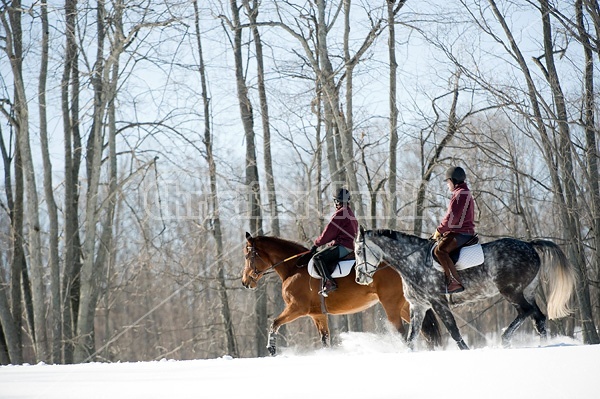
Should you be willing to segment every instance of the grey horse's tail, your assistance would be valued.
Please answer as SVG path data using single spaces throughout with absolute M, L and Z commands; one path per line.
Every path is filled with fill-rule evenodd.
M 575 269 L 558 245 L 548 240 L 534 240 L 530 242 L 536 251 L 540 256 L 542 261 L 541 265 L 540 278 L 542 283 L 546 290 L 547 300 L 547 310 L 549 319 L 554 319 L 567 316 L 573 312 L 569 306 L 569 301 L 573 292 L 577 278 L 577 274 Z

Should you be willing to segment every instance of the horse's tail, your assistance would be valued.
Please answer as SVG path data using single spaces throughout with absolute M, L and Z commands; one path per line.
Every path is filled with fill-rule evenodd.
M 422 325 L 421 332 L 429 344 L 433 347 L 440 347 L 442 343 L 441 333 L 439 323 L 432 309 L 428 309 L 425 315 Z
M 544 240 L 533 240 L 531 243 L 536 251 L 540 256 L 542 261 L 541 266 L 540 277 L 542 282 L 546 288 L 547 298 L 547 310 L 549 319 L 554 319 L 568 316 L 572 311 L 569 306 L 569 301 L 574 289 L 577 278 L 577 274 L 575 269 L 558 245 L 550 241 Z

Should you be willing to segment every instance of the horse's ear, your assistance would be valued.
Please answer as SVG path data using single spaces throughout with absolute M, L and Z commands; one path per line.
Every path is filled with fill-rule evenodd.
M 363 226 L 361 225 L 359 226 L 360 236 L 363 236 L 365 232 L 365 230 Z
M 250 241 L 252 238 L 251 234 L 248 232 L 246 232 L 245 235 L 247 240 Z

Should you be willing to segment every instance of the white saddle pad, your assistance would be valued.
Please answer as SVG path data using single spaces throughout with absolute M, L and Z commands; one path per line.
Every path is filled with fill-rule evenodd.
M 478 266 L 484 263 L 484 256 L 481 244 L 473 245 L 461 248 L 459 258 L 455 265 L 457 270 L 462 270 L 477 266 Z M 440 271 L 444 271 L 442 267 L 434 258 L 432 253 L 433 267 Z M 433 247 L 432 250 L 433 253 Z
M 338 278 L 347 276 L 350 272 L 355 263 L 355 260 L 347 260 L 343 261 L 339 261 L 335 268 L 331 274 L 332 278 Z M 308 265 L 308 271 L 311 277 L 318 279 L 321 279 L 321 276 L 317 272 L 314 267 L 313 259 L 311 258 Z

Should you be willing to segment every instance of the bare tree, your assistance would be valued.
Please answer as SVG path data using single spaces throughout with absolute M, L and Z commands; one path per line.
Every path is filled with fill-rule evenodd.
M 243 72 L 242 45 L 242 29 L 240 18 L 240 7 L 235 0 L 230 0 L 232 19 L 230 26 L 234 34 L 233 48 L 235 63 L 235 74 L 238 99 L 242 123 L 244 129 L 246 144 L 246 170 L 245 183 L 249 208 L 250 230 L 252 235 L 263 235 L 260 188 L 256 154 L 253 109 L 248 93 L 248 89 Z M 267 338 L 265 326 L 267 322 L 267 303 L 266 286 L 262 284 L 257 291 L 256 312 L 256 348 L 258 356 L 267 356 Z
M 23 12 L 20 1 L 16 0 L 7 8 L 8 18 L 5 12 L 0 13 L 1 22 L 6 33 L 5 37 L 6 43 L 4 49 L 10 62 L 15 88 L 15 119 L 17 123 L 17 143 L 22 159 L 22 164 L 24 176 L 27 202 L 28 242 L 32 287 L 32 296 L 34 323 L 33 331 L 37 361 L 48 361 L 47 339 L 46 330 L 45 292 L 43 278 L 43 268 L 41 250 L 41 234 L 38 197 L 33 160 L 30 142 L 29 117 L 25 85 L 22 68 L 22 38 L 21 17 Z
M 404 0 L 399 1 L 397 6 L 395 0 L 387 0 L 388 45 L 389 63 L 389 97 L 390 117 L 389 126 L 390 132 L 389 155 L 388 200 L 388 209 L 389 217 L 387 223 L 390 229 L 396 229 L 397 197 L 397 157 L 398 135 L 398 120 L 397 93 L 397 74 L 398 66 L 396 58 L 396 42 L 395 17 L 398 13 L 398 9 L 407 2 Z M 398 8 L 394 9 L 395 5 Z
M 5 361 L 0 358 L 0 362 L 10 364 L 19 364 L 23 363 L 22 351 L 20 346 L 20 342 L 17 329 L 16 328 L 16 324 L 10 309 L 7 293 L 7 289 L 8 285 L 0 277 L 0 330 L 3 339 L 2 346 L 6 345 L 6 348 L 8 357 Z
M 587 271 L 581 234 L 581 228 L 578 215 L 579 213 L 578 196 L 574 171 L 572 143 L 564 95 L 560 82 L 554 59 L 553 39 L 550 20 L 550 12 L 548 0 L 540 0 L 540 12 L 542 16 L 545 69 L 544 74 L 547 79 L 553 95 L 555 110 L 554 120 L 558 123 L 559 145 L 557 157 L 562 170 L 562 179 L 564 186 L 561 201 L 565 206 L 561 206 L 565 228 L 565 238 L 569 244 L 570 259 L 578 266 L 579 274 L 577 292 L 580 308 L 584 342 L 592 344 L 600 343 L 600 338 L 596 330 L 593 319 L 587 275 Z
M 8 290 L 4 289 L 0 295 L 5 295 L 7 309 L 3 309 L 0 321 L 2 326 L 10 361 L 19 364 L 23 362 L 22 343 L 22 298 L 30 297 L 29 285 L 24 285 L 23 280 L 27 281 L 26 263 L 23 248 L 23 209 L 22 205 L 23 193 L 23 180 L 18 147 L 13 154 L 9 152 L 14 139 L 11 134 L 9 140 L 9 145 L 5 142 L 4 135 L 0 134 L 0 147 L 3 159 L 7 211 L 10 219 L 11 238 L 12 246 L 11 250 L 13 255 L 10 267 L 11 274 Z M 0 109 L 9 122 L 10 127 L 17 125 L 12 116 L 12 111 L 2 106 Z M 14 157 L 14 196 L 11 172 L 13 166 Z M 3 133 L 1 128 L 0 133 Z
M 262 40 L 257 23 L 257 19 L 259 11 L 259 2 L 253 0 L 251 6 L 249 0 L 242 0 L 248 15 L 256 52 L 257 76 L 257 85 L 260 104 L 261 117 L 263 136 L 263 150 L 266 186 L 270 217 L 270 226 L 271 234 L 275 236 L 280 236 L 279 218 L 277 206 L 277 201 L 276 188 L 274 178 L 271 148 L 271 132 L 269 116 L 269 110 L 265 82 L 265 71 Z
M 59 237 L 58 210 L 53 191 L 52 166 L 50 158 L 47 126 L 46 95 L 48 65 L 49 37 L 48 5 L 44 3 L 41 7 L 42 41 L 42 48 L 38 94 L 40 121 L 40 137 L 44 172 L 43 183 L 49 222 L 49 253 L 51 309 L 50 314 L 52 336 L 51 345 L 52 361 L 59 364 L 62 360 L 62 332 L 61 309 L 60 282 Z
M 204 136 L 203 140 L 206 151 L 205 157 L 209 167 L 210 189 L 210 199 L 212 232 L 216 243 L 217 255 L 217 268 L 219 288 L 219 292 L 222 308 L 221 312 L 225 326 L 228 353 L 233 356 L 239 356 L 235 338 L 234 328 L 226 285 L 225 272 L 225 267 L 223 245 L 223 239 L 219 209 L 217 177 L 217 166 L 214 158 L 211 125 L 211 118 L 210 101 L 207 86 L 207 79 L 202 46 L 199 19 L 198 1 L 194 0 L 195 27 L 199 59 L 199 70 L 201 81 L 204 121 Z
M 80 129 L 80 118 L 79 107 L 80 85 L 78 59 L 79 54 L 76 36 L 77 0 L 65 0 L 65 59 L 61 83 L 61 103 L 64 138 L 64 167 L 65 171 L 64 182 L 64 207 L 70 211 L 65 213 L 64 228 L 65 243 L 64 248 L 64 266 L 62 287 L 63 331 L 64 342 L 63 357 L 64 363 L 72 363 L 74 354 L 74 338 L 79 310 L 80 277 L 81 263 L 81 241 L 79 229 L 79 175 L 82 153 L 82 143 Z
M 585 151 L 587 163 L 588 180 L 591 192 L 591 203 L 592 221 L 594 234 L 595 262 L 596 273 L 600 273 L 600 175 L 598 161 L 599 156 L 597 146 L 595 118 L 594 114 L 596 107 L 594 81 L 594 67 L 593 46 L 584 21 L 583 0 L 575 0 L 575 12 L 578 36 L 583 46 L 584 58 L 584 99 L 582 120 L 581 122 L 585 129 L 585 138 L 586 146 Z M 592 16 L 596 29 L 600 29 L 600 9 L 597 1 L 585 1 L 587 10 Z M 596 46 L 597 55 L 600 55 L 600 49 Z

